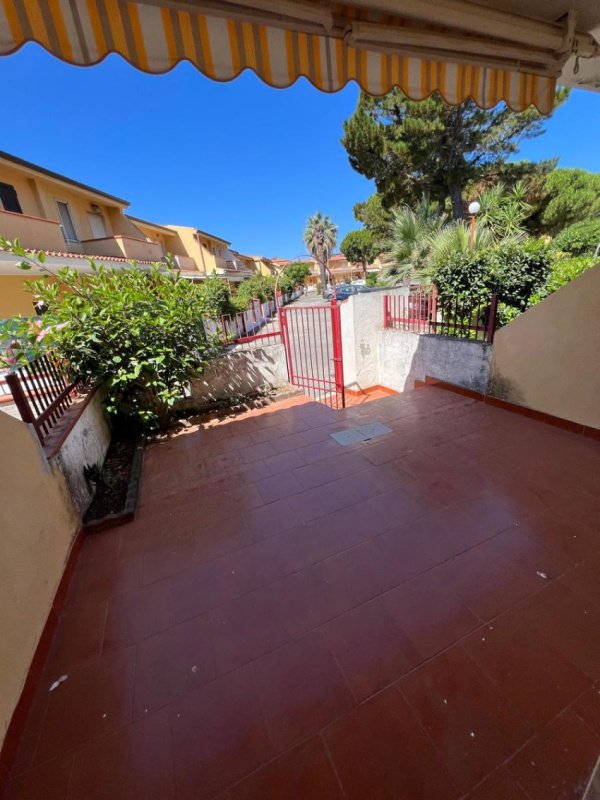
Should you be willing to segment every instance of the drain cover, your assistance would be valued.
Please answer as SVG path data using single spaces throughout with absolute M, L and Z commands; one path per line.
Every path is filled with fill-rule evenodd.
M 374 422 L 330 434 L 331 437 L 340 445 L 345 446 L 363 441 L 367 441 L 373 439 L 391 432 L 390 428 L 378 422 Z

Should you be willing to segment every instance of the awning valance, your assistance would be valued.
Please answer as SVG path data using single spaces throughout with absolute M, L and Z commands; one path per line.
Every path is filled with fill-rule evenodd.
M 118 53 L 141 70 L 152 73 L 166 72 L 183 60 L 190 60 L 204 75 L 219 81 L 228 81 L 250 68 L 272 87 L 287 87 L 303 75 L 322 91 L 335 92 L 354 79 L 369 94 L 382 95 L 397 85 L 412 99 L 423 99 L 437 90 L 449 103 L 456 104 L 470 97 L 481 107 L 492 107 L 501 100 L 517 111 L 534 104 L 543 113 L 552 109 L 556 79 L 565 56 L 573 52 L 574 29 L 530 21 L 532 28 L 510 27 L 504 13 L 488 9 L 490 34 L 485 34 L 486 25 L 474 15 L 465 14 L 465 0 L 445 0 L 439 9 L 431 0 L 363 0 L 359 3 L 330 4 L 307 0 L 211 0 L 207 2 L 160 0 L 0 0 L 0 54 L 12 53 L 28 41 L 37 42 L 58 57 L 79 66 L 97 63 L 110 53 Z M 386 5 L 408 14 L 404 18 L 381 12 Z M 448 24 L 455 20 L 462 26 L 459 30 Z

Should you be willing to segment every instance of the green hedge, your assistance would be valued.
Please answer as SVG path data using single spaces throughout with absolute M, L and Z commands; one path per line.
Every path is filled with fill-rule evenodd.
M 596 249 L 600 244 L 600 219 L 595 219 L 575 223 L 562 230 L 552 241 L 552 246 L 555 250 L 574 255 L 572 256 L 587 255 L 593 255 Z

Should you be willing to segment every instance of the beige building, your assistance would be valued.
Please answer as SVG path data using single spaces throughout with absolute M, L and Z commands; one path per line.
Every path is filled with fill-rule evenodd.
M 125 213 L 129 202 L 9 154 L 0 151 L 0 234 L 10 240 L 18 239 L 26 249 L 45 251 L 47 267 L 56 268 L 67 264 L 81 271 L 90 271 L 87 257 L 92 257 L 97 263 L 112 266 L 136 263 L 142 266 L 166 260 L 169 254 L 185 278 L 201 280 L 214 273 L 233 283 L 238 283 L 256 273 L 273 275 L 276 271 L 270 260 L 259 256 L 247 256 L 230 249 L 231 242 L 208 232 L 187 226 L 157 224 Z M 40 270 L 33 269 L 25 273 L 17 267 L 20 259 L 0 250 L 0 319 L 19 314 L 30 315 L 33 309 L 32 297 L 25 289 L 27 281 L 40 276 Z

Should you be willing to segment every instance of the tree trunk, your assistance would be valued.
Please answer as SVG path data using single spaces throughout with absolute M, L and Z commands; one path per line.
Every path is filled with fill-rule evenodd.
M 452 215 L 454 220 L 463 219 L 465 215 L 464 210 L 464 205 L 462 197 L 462 187 L 458 184 L 453 184 L 449 186 L 449 192 L 452 205 Z
M 363 269 L 363 277 L 366 282 L 367 276 L 367 266 L 368 266 L 366 258 L 365 260 L 364 258 L 362 263 Z
M 327 273 L 325 259 L 325 253 L 323 249 L 319 249 L 316 255 L 319 266 L 320 271 L 320 275 L 322 295 L 324 298 L 326 293 L 327 285 Z

